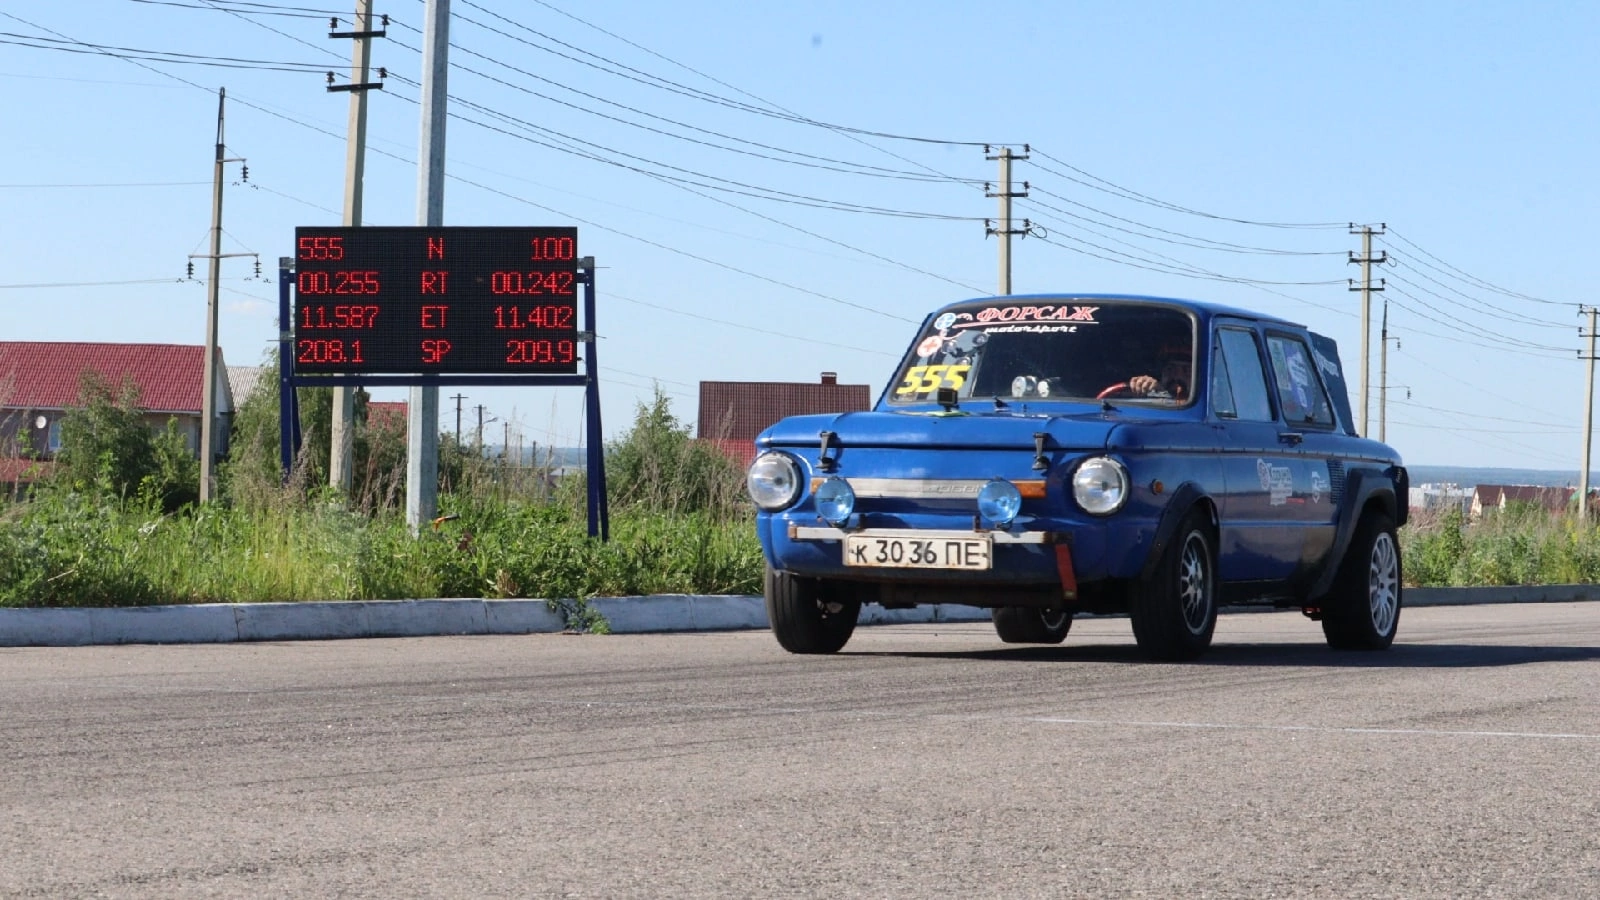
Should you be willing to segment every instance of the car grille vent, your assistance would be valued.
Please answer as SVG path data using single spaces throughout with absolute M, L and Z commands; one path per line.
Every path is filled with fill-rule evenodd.
M 1346 475 L 1343 461 L 1337 460 L 1328 460 L 1328 466 L 1330 483 L 1329 494 L 1331 503 L 1337 505 L 1341 502 L 1346 484 Z

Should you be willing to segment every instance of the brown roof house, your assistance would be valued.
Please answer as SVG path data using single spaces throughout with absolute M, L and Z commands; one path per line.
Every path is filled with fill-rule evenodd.
M 1480 519 L 1485 512 L 1505 509 L 1510 503 L 1525 503 L 1540 507 L 1550 512 L 1565 512 L 1570 508 L 1576 492 L 1575 488 L 1528 485 L 1503 485 L 1481 484 L 1474 487 L 1469 513 L 1473 519 Z
M 700 382 L 697 437 L 714 443 L 735 462 L 747 465 L 755 458 L 754 438 L 764 429 L 786 416 L 868 410 L 872 404 L 869 384 L 839 384 L 835 372 L 823 372 L 818 383 L 768 382 Z
M 0 342 L 0 460 L 0 480 L 14 468 L 31 468 L 31 460 L 50 460 L 60 448 L 60 423 L 67 410 L 80 405 L 80 382 L 84 371 L 95 372 L 117 391 L 129 379 L 139 391 L 139 403 L 152 430 L 164 429 L 169 419 L 174 419 L 198 458 L 202 420 L 205 347 L 199 345 L 94 343 L 84 342 Z M 234 406 L 226 368 L 218 349 L 216 433 L 219 453 L 225 451 Z

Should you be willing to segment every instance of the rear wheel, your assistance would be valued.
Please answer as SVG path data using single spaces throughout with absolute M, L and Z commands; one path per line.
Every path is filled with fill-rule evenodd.
M 998 636 L 1004 643 L 1025 643 L 1058 644 L 1065 639 L 1072 625 L 1072 613 L 1059 608 L 1047 608 L 1009 606 L 991 609 L 991 616 Z
M 1209 526 L 1201 510 L 1193 510 L 1185 516 L 1175 534 L 1173 542 L 1166 548 L 1151 578 L 1135 586 L 1130 606 L 1133 630 L 1138 647 L 1151 658 L 1169 661 L 1189 660 L 1200 656 L 1211 644 L 1217 619 L 1215 576 L 1215 554 Z
M 1382 650 L 1391 646 L 1396 633 L 1401 609 L 1402 569 L 1399 545 L 1392 520 L 1383 512 L 1373 511 L 1364 515 L 1337 574 L 1332 591 L 1324 604 L 1322 625 L 1328 645 L 1336 650 Z
M 840 600 L 831 596 L 825 582 L 817 579 L 805 579 L 767 566 L 764 582 L 764 598 L 770 626 L 780 645 L 791 653 L 804 654 L 834 654 L 846 644 L 853 632 L 860 614 L 860 601 L 855 599 Z

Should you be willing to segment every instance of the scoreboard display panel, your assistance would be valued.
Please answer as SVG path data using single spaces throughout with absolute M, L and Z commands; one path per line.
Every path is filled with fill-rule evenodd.
M 292 319 L 294 372 L 305 375 L 434 374 L 447 375 L 574 374 L 578 363 L 578 258 L 575 227 L 418 227 L 298 227 L 296 232 Z

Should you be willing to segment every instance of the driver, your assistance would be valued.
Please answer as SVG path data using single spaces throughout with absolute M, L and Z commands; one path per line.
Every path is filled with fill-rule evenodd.
M 1160 376 L 1143 374 L 1130 378 L 1127 383 L 1127 390 L 1135 396 L 1165 398 L 1182 401 L 1188 399 L 1190 382 L 1192 378 L 1192 356 L 1189 346 L 1163 347 L 1161 354 Z

